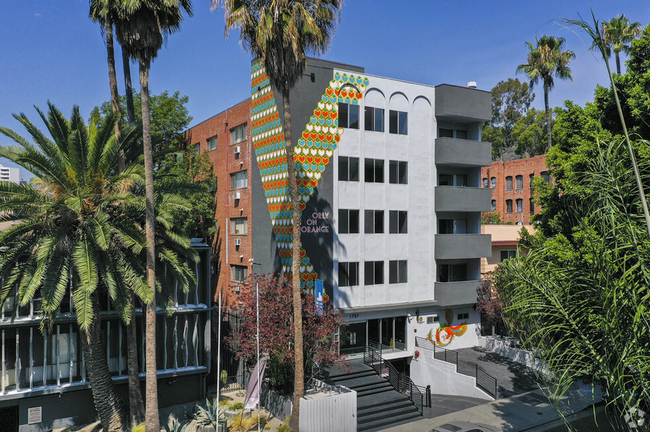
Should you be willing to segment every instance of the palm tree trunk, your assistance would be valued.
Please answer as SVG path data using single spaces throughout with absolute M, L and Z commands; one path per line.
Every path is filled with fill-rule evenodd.
M 129 290 L 128 297 L 132 307 L 130 321 L 126 326 L 127 357 L 128 375 L 129 401 L 129 420 L 132 427 L 143 422 L 145 418 L 144 413 L 144 406 L 140 386 L 139 369 L 138 356 L 137 335 L 135 311 L 135 297 L 133 292 Z
M 620 75 L 621 73 L 620 57 L 618 52 L 615 53 L 616 64 L 617 74 Z
M 284 124 L 287 157 L 289 189 L 293 214 L 292 218 L 293 236 L 292 265 L 293 307 L 294 317 L 294 335 L 295 365 L 293 405 L 290 427 L 293 431 L 299 432 L 300 399 L 304 396 L 304 363 L 303 344 L 301 284 L 300 272 L 301 250 L 301 214 L 294 157 L 294 148 L 291 133 L 291 115 L 289 94 L 287 90 L 283 95 L 283 102 Z
M 104 431 L 119 432 L 125 430 L 127 416 L 126 407 L 122 399 L 117 393 L 108 366 L 104 340 L 102 336 L 100 316 L 96 301 L 93 302 L 94 318 L 86 330 L 81 329 L 81 343 L 95 406 L 101 421 Z
M 151 300 L 146 306 L 145 320 L 146 324 L 145 342 L 146 348 L 145 360 L 146 370 L 146 404 L 145 417 L 147 432 L 160 432 L 157 392 L 156 341 L 156 313 L 155 262 L 154 192 L 153 175 L 153 162 L 151 136 L 150 109 L 148 85 L 149 73 L 149 64 L 140 61 L 140 79 L 144 158 L 145 178 L 146 222 L 145 228 L 147 243 L 146 261 L 147 269 L 147 278 L 152 294 Z
M 547 127 L 547 148 L 545 154 L 551 148 L 552 142 L 552 132 L 551 115 L 551 111 L 549 105 L 549 98 L 548 100 L 549 89 L 548 84 L 544 81 L 544 99 L 546 115 Z
M 127 52 L 122 47 L 122 54 L 123 66 L 125 85 L 125 92 L 127 103 L 127 115 L 129 124 L 135 123 L 135 113 L 133 95 L 130 66 L 130 58 Z
M 118 89 L 115 64 L 114 51 L 114 47 L 113 26 L 111 22 L 107 22 L 105 25 L 105 29 L 107 53 L 107 58 L 109 78 L 109 83 L 111 95 L 111 100 L 112 110 L 114 114 L 119 115 L 120 109 Z M 125 168 L 125 161 L 124 152 L 120 151 L 118 155 L 118 169 L 122 172 Z M 118 142 L 121 138 L 121 134 L 120 121 L 115 122 L 115 137 Z

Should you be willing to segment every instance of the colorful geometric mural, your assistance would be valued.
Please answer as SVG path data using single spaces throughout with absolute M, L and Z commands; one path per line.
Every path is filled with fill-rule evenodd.
M 452 326 L 453 320 L 453 311 L 450 309 L 446 309 L 445 314 L 446 324 L 441 324 L 439 328 L 435 332 L 435 341 L 432 334 L 433 329 L 428 332 L 427 339 L 438 347 L 444 347 L 450 344 L 454 338 L 462 336 L 467 331 L 467 323 L 466 321 L 461 324 L 456 326 Z
M 268 77 L 263 66 L 258 63 L 252 66 L 252 119 L 251 134 L 282 265 L 285 274 L 291 274 L 293 238 L 292 229 L 292 212 L 288 184 L 288 172 L 283 127 Z M 360 76 L 336 73 L 314 110 L 309 122 L 295 145 L 294 157 L 301 210 L 304 209 L 328 164 L 344 130 L 338 127 L 338 102 L 358 105 L 368 85 L 368 78 Z M 314 282 L 318 277 L 303 247 L 301 247 L 301 260 L 300 267 L 303 289 L 313 293 Z

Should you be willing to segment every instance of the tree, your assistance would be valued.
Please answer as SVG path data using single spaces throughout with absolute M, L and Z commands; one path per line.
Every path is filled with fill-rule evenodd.
M 152 0 L 135 0 L 120 3 L 116 25 L 118 41 L 131 57 L 139 61 L 140 73 L 140 90 L 142 110 L 142 121 L 146 198 L 147 271 L 149 284 L 152 294 L 151 300 L 146 307 L 146 345 L 147 349 L 145 361 L 146 365 L 146 408 L 145 415 L 147 432 L 159 432 L 160 427 L 157 396 L 156 337 L 156 314 L 155 293 L 156 289 L 155 266 L 155 231 L 153 154 L 151 138 L 151 128 L 149 90 L 148 86 L 151 61 L 156 57 L 166 35 L 178 30 L 183 17 L 183 10 L 191 16 L 191 0 L 170 0 L 164 3 Z
M 237 357 L 252 366 L 256 361 L 257 304 L 256 291 L 259 283 L 260 331 L 260 355 L 268 355 L 267 371 L 275 388 L 284 393 L 290 393 L 293 387 L 293 375 L 295 352 L 293 314 L 287 314 L 286 310 L 292 310 L 293 296 L 292 284 L 282 277 L 276 278 L 271 275 L 263 276 L 256 275 L 244 282 L 240 299 L 241 303 L 237 312 L 242 319 L 241 326 L 229 338 L 229 342 L 237 347 Z M 341 312 L 333 308 L 329 302 L 325 302 L 322 314 L 317 314 L 313 295 L 304 295 L 301 301 L 304 335 L 305 369 L 311 371 L 312 378 L 324 368 L 328 367 L 343 358 L 338 352 L 338 346 L 334 334 L 344 323 Z
M 512 136 L 516 144 L 515 153 L 520 156 L 529 157 L 545 154 L 547 149 L 547 135 L 548 131 L 546 127 L 547 117 L 544 112 L 532 108 L 514 124 L 512 131 Z M 554 123 L 553 118 L 550 122 Z
M 304 395 L 303 348 L 301 305 L 300 253 L 301 217 L 294 154 L 295 144 L 292 140 L 290 92 L 306 67 L 306 52 L 323 53 L 329 45 L 332 31 L 340 14 L 341 0 L 225 0 L 226 33 L 235 28 L 240 28 L 240 40 L 245 48 L 264 65 L 272 86 L 281 94 L 283 105 L 283 120 L 286 156 L 288 168 L 288 183 L 291 201 L 293 242 L 292 267 L 295 352 L 295 377 L 292 418 L 289 425 L 295 430 L 299 429 L 300 398 Z M 213 5 L 217 5 L 219 0 L 213 0 Z
M 509 79 L 506 81 L 501 81 L 491 90 L 492 98 L 492 120 L 485 125 L 482 134 L 483 139 L 492 143 L 493 160 L 499 160 L 505 150 L 516 146 L 516 141 L 512 135 L 514 126 L 529 108 L 535 96 L 528 84 L 529 83 L 522 83 L 517 79 Z
M 554 78 L 565 79 L 572 79 L 571 71 L 568 65 L 575 56 L 573 52 L 569 50 L 563 51 L 564 47 L 565 39 L 552 36 L 545 35 L 540 38 L 536 38 L 536 46 L 526 41 L 529 51 L 527 58 L 527 63 L 519 65 L 516 73 L 523 72 L 529 77 L 531 88 L 541 80 L 543 85 L 545 108 L 547 120 L 547 138 L 548 142 L 547 149 L 551 149 L 552 141 L 551 111 L 549 106 L 548 95 L 549 91 L 554 87 Z
M 642 28 L 639 22 L 630 23 L 629 19 L 624 15 L 618 15 L 608 21 L 603 21 L 599 29 L 603 40 L 606 45 L 606 54 L 609 57 L 613 51 L 616 61 L 617 74 L 621 75 L 620 55 L 621 51 L 628 53 L 630 46 L 629 44 L 641 34 Z M 595 42 L 591 49 L 597 48 Z

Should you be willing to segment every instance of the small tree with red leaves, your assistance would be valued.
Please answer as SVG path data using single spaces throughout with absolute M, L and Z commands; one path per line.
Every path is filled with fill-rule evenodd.
M 256 309 L 256 287 L 259 283 L 259 314 L 260 356 L 268 355 L 269 359 L 266 368 L 266 373 L 275 389 L 287 394 L 293 390 L 294 368 L 294 355 L 293 296 L 291 283 L 283 277 L 279 277 L 254 275 L 241 284 L 240 306 L 236 310 L 242 320 L 241 325 L 225 340 L 236 348 L 237 358 L 245 361 L 248 366 L 253 367 L 256 361 L 256 336 L 257 332 Z M 332 307 L 331 303 L 324 302 L 322 314 L 316 314 L 314 294 L 303 294 L 302 303 L 305 361 L 305 370 L 312 378 L 321 370 L 345 358 L 338 352 L 338 342 L 334 336 L 339 327 L 346 322 L 339 310 Z
M 479 285 L 477 292 L 477 299 L 476 310 L 481 314 L 482 320 L 482 325 L 489 326 L 489 332 L 483 332 L 483 334 L 490 334 L 495 333 L 505 335 L 506 331 L 503 321 L 502 308 L 498 297 L 497 288 L 493 283 L 491 279 L 493 273 L 488 273 L 485 279 Z

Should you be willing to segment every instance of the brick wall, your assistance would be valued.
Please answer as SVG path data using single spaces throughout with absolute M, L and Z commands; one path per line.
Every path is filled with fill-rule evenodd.
M 251 186 L 253 151 L 250 134 L 251 99 L 248 99 L 187 130 L 190 147 L 198 143 L 202 154 L 207 153 L 213 164 L 217 183 L 215 216 L 217 220 L 217 232 L 212 247 L 214 272 L 213 283 L 216 302 L 220 291 L 225 305 L 233 305 L 237 303 L 236 283 L 231 282 L 231 266 L 246 266 L 249 274 L 251 273 L 252 244 L 251 237 Z M 230 218 L 247 218 L 248 235 L 231 235 L 229 223 Z M 234 190 L 231 189 L 231 174 L 247 170 L 247 187 Z M 243 123 L 247 124 L 246 140 L 231 145 L 231 130 Z M 208 139 L 217 136 L 217 149 L 208 151 Z M 234 192 L 240 193 L 240 199 L 234 200 Z M 235 239 L 240 239 L 241 246 L 235 246 Z M 241 152 L 235 153 L 235 147 L 239 147 Z
M 525 225 L 530 224 L 530 201 L 532 197 L 532 191 L 530 185 L 530 174 L 538 177 L 544 172 L 548 171 L 546 164 L 546 155 L 536 156 L 536 157 L 504 162 L 495 162 L 489 167 L 482 168 L 481 173 L 481 184 L 483 188 L 487 178 L 488 185 L 492 190 L 492 200 L 497 202 L 495 211 L 501 215 L 503 221 L 507 223 L 516 223 L 520 222 Z M 523 188 L 517 188 L 516 179 L 518 175 L 522 176 Z M 512 177 L 512 188 L 507 189 L 506 177 Z M 522 212 L 517 211 L 517 200 L 522 199 Z M 508 213 L 507 201 L 512 200 L 512 211 Z M 536 214 L 540 211 L 540 207 L 535 204 L 534 213 Z M 492 187 L 492 178 L 496 178 L 496 187 Z

